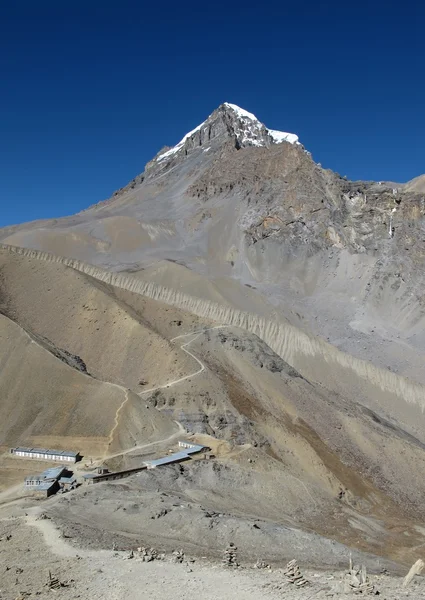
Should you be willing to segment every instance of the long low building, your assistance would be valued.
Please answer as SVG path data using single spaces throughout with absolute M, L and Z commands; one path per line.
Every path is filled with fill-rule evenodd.
M 178 445 L 182 450 L 157 459 L 144 461 L 141 466 L 116 472 L 108 472 L 106 468 L 104 473 L 102 468 L 98 468 L 98 473 L 88 473 L 83 475 L 83 479 L 85 483 L 90 484 L 114 480 L 130 476 L 146 469 L 153 469 L 157 467 L 179 463 L 190 459 L 194 455 L 203 452 L 205 453 L 204 458 L 210 458 L 213 456 L 210 452 L 208 447 L 190 442 L 184 441 L 179 441 Z
M 37 448 L 16 447 L 10 449 L 10 453 L 19 457 L 32 459 L 58 461 L 75 463 L 81 458 L 78 452 L 56 450 Z
M 203 452 L 203 451 L 207 450 L 207 447 L 189 442 L 183 441 L 179 441 L 179 447 L 183 448 L 183 450 L 171 454 L 167 456 L 152 460 L 146 461 L 144 463 L 148 469 L 152 469 L 161 466 L 182 462 L 190 459 L 192 455 Z

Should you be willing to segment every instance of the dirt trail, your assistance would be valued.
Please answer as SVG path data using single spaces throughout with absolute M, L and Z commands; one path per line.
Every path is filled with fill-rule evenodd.
M 52 521 L 52 520 L 45 518 L 40 518 L 42 511 L 41 507 L 29 508 L 25 520 L 27 525 L 37 528 L 42 535 L 47 546 L 54 554 L 60 557 L 74 557 L 78 555 L 83 558 L 94 556 L 98 556 L 107 552 L 100 550 L 98 551 L 79 548 L 75 548 L 62 537 L 58 529 Z
M 130 448 L 117 453 L 104 456 L 102 460 L 110 459 L 125 455 L 140 450 L 154 447 L 158 445 L 173 441 L 177 438 L 186 433 L 186 431 L 182 425 L 178 421 L 174 421 L 178 427 L 178 431 L 163 439 L 148 443 L 134 446 Z
M 129 399 L 129 394 L 128 389 L 125 393 L 125 398 L 122 403 L 117 409 L 114 421 L 114 425 L 109 435 L 108 442 L 108 446 L 112 443 L 114 434 L 119 424 L 119 417 L 122 410 Z
M 8 503 L 14 502 L 20 498 L 15 497 L 20 491 L 24 497 L 23 490 L 23 483 L 20 483 L 8 488 L 0 493 L 0 505 L 10 504 Z
M 343 573 L 335 569 L 321 571 L 300 568 L 311 584 L 299 590 L 287 583 L 282 569 L 277 568 L 257 570 L 249 564 L 242 568 L 232 569 L 198 559 L 175 564 L 169 554 L 162 561 L 143 562 L 137 556 L 128 561 L 129 551 L 89 550 L 72 546 L 49 519 L 38 519 L 38 511 L 32 511 L 26 519 L 0 520 L 0 536 L 11 535 L 10 539 L 0 558 L 8 568 L 1 573 L 2 598 L 31 597 L 49 598 L 52 594 L 46 586 L 50 571 L 62 581 L 69 581 L 71 586 L 61 588 L 59 595 L 64 600 L 115 600 L 119 599 L 138 600 L 143 596 L 152 600 L 186 600 L 199 597 L 205 600 L 256 600 L 260 598 L 275 600 L 305 600 L 347 597 L 342 593 Z M 385 575 L 371 575 L 371 580 L 383 597 L 391 600 L 408 595 L 411 600 L 421 600 L 424 596 L 424 578 L 416 578 L 408 590 L 402 590 L 402 578 Z M 19 572 L 13 567 L 20 567 Z
M 172 342 L 179 339 L 191 336 L 195 336 L 190 340 L 179 347 L 199 364 L 199 369 L 192 373 L 165 384 L 139 392 L 139 396 L 156 391 L 156 390 L 169 388 L 193 377 L 201 373 L 205 370 L 205 365 L 192 353 L 185 348 L 198 338 L 203 333 L 213 330 L 228 327 L 231 325 L 219 325 L 213 327 L 183 334 L 175 337 L 170 340 Z
M 208 331 L 228 327 L 230 325 L 219 325 L 216 326 L 191 332 L 174 337 L 169 341 L 173 342 L 179 339 L 191 337 L 189 341 L 181 345 L 180 348 L 198 363 L 199 367 L 196 371 L 172 381 L 138 393 L 139 397 L 160 389 L 169 388 L 193 377 L 203 372 L 206 368 L 204 363 L 191 352 L 187 350 L 187 346 L 197 339 L 200 335 Z M 123 451 L 117 453 L 104 456 L 102 460 L 110 459 L 125 455 L 136 451 L 149 448 L 166 442 L 170 442 L 186 432 L 183 426 L 177 421 L 175 421 L 179 429 L 177 432 L 164 439 L 149 443 L 135 446 Z M 112 443 L 114 434 L 119 424 L 119 417 L 121 412 L 129 398 L 129 391 L 125 390 L 126 396 L 123 402 L 117 410 L 115 417 L 115 423 L 109 435 L 108 446 Z

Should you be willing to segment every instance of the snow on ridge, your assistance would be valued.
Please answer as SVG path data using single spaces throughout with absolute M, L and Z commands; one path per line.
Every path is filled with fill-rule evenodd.
M 259 121 L 255 115 L 246 111 L 238 106 L 227 102 L 223 104 L 227 107 L 231 108 L 239 117 L 246 118 L 259 122 Z
M 189 138 L 200 129 L 204 124 L 204 122 L 203 122 L 191 131 L 186 134 L 178 144 L 169 150 L 157 157 L 157 162 L 161 161 L 165 158 L 174 154 L 180 150 L 183 146 L 187 139 Z
M 297 135 L 295 134 L 268 129 L 268 132 L 271 136 L 274 142 L 278 144 L 278 143 L 282 143 L 284 141 L 288 142 L 292 144 L 299 144 L 299 139 Z
M 284 132 L 279 131 L 266 128 L 273 141 L 278 144 L 283 142 L 287 142 L 293 144 L 299 144 L 299 139 L 297 135 L 292 133 Z M 224 105 L 230 108 L 241 118 L 247 118 L 253 121 L 255 121 L 261 126 L 262 124 L 257 118 L 254 114 L 248 112 L 236 105 L 226 102 L 225 101 Z M 265 145 L 258 140 L 246 137 L 243 141 L 250 141 L 252 145 L 260 146 Z

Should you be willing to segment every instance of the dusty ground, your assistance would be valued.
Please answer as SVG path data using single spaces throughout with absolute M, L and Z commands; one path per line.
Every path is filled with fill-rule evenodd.
M 4 600 L 13 600 L 30 597 L 51 598 L 52 594 L 45 585 L 49 579 L 49 571 L 61 581 L 69 583 L 69 587 L 64 587 L 56 594 L 65 599 L 79 598 L 83 600 L 96 599 L 109 600 L 149 598 L 153 600 L 188 600 L 194 597 L 201 597 L 205 600 L 217 600 L 223 598 L 234 600 L 267 598 L 271 600 L 284 598 L 306 600 L 312 597 L 323 598 L 350 598 L 342 593 L 343 571 L 316 571 L 303 568 L 303 573 L 310 582 L 310 586 L 297 591 L 287 582 L 281 569 L 255 569 L 251 563 L 235 569 L 223 567 L 218 562 L 212 563 L 204 559 L 193 559 L 186 552 L 184 562 L 175 564 L 171 553 L 166 553 L 163 560 L 142 563 L 136 551 L 134 559 L 128 559 L 129 551 L 107 551 L 85 550 L 71 546 L 68 540 L 60 536 L 50 520 L 37 520 L 37 512 L 24 517 L 0 520 L 0 597 Z M 375 588 L 383 598 L 392 599 L 408 597 L 414 600 L 422 598 L 425 591 L 425 584 L 423 578 L 417 578 L 406 591 L 401 587 L 401 577 L 382 574 L 370 576 Z

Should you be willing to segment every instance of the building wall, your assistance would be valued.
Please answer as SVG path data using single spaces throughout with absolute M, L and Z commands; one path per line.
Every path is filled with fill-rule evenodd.
M 18 456 L 26 458 L 48 460 L 64 462 L 71 462 L 76 463 L 76 458 L 71 456 L 57 455 L 53 455 L 41 453 L 17 451 L 12 453 Z
M 109 481 L 124 478 L 141 471 L 145 470 L 148 467 L 144 466 L 134 468 L 116 472 L 99 475 L 95 475 L 94 477 L 85 479 L 85 483 L 90 484 L 99 483 L 105 481 Z
M 186 448 L 191 448 L 195 447 L 195 444 L 189 442 L 183 441 L 179 441 L 178 445 L 181 447 Z
M 53 494 L 57 492 L 59 488 L 59 484 L 56 480 L 49 489 L 40 489 L 40 487 L 36 485 L 32 486 L 28 485 L 25 485 L 25 487 L 26 491 L 36 495 L 48 497 Z

